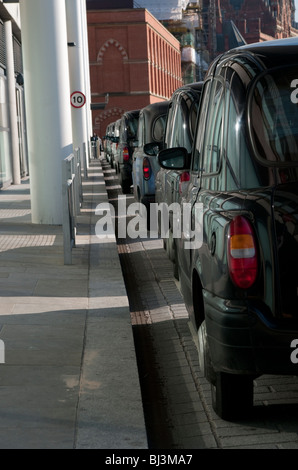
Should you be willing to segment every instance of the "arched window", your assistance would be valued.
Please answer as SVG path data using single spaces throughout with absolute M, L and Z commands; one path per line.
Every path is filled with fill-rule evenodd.
M 104 67 L 103 81 L 102 88 L 103 92 L 109 93 L 114 92 L 121 92 L 125 91 L 125 87 L 124 74 L 125 73 L 124 64 L 128 59 L 127 53 L 123 47 L 119 42 L 114 39 L 108 39 L 101 48 L 98 54 L 97 60 L 98 64 Z

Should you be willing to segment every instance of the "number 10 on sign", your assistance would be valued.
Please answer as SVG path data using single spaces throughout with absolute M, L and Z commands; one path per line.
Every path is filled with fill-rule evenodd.
M 86 97 L 85 96 L 82 92 L 77 91 L 71 94 L 71 105 L 75 108 L 81 108 L 85 105 L 86 101 Z

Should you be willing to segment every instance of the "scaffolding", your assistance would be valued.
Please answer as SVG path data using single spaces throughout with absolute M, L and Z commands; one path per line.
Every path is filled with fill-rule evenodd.
M 184 24 L 188 31 L 188 35 L 192 38 L 193 42 L 192 45 L 194 49 L 194 66 L 195 68 L 194 77 L 196 81 L 200 81 L 204 79 L 205 74 L 208 67 L 209 62 L 208 39 L 207 40 L 208 29 L 204 29 L 203 12 L 203 0 L 197 0 L 199 1 L 189 3 L 186 9 L 183 13 L 183 20 Z

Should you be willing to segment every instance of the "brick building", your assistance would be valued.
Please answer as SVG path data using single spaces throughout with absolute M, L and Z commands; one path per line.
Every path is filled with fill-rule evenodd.
M 194 1 L 174 0 L 167 2 L 158 2 L 158 0 L 138 0 L 139 4 L 151 11 L 172 33 L 181 42 L 182 52 L 182 66 L 183 80 L 187 83 L 203 78 L 211 60 L 221 53 L 235 47 L 249 43 L 294 36 L 298 34 L 298 25 L 295 21 L 295 0 L 198 0 Z
M 107 125 L 111 122 L 115 122 L 125 111 L 142 108 L 149 104 L 170 98 L 174 90 L 182 85 L 180 43 L 148 10 L 141 8 L 134 8 L 121 9 L 117 8 L 117 0 L 108 2 L 109 9 L 96 8 L 97 1 L 87 2 L 87 14 L 90 66 L 93 129 L 100 136 L 104 135 Z
M 295 6 L 293 0 L 202 0 L 202 9 L 204 29 L 208 31 L 208 49 L 213 56 L 230 48 L 231 28 L 231 24 L 236 27 L 247 43 L 251 43 L 296 36 L 298 35 L 297 24 L 294 20 Z M 213 25 L 216 25 L 216 37 L 212 31 L 214 31 Z

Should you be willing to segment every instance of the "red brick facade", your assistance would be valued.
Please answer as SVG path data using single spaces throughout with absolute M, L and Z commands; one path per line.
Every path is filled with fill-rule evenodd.
M 297 31 L 292 25 L 293 15 L 294 14 L 292 0 L 273 0 L 269 1 L 261 0 L 240 0 L 232 2 L 228 0 L 217 0 L 217 33 L 221 33 L 223 20 L 232 19 L 245 39 L 247 43 L 259 42 L 273 39 L 277 39 L 289 37 L 297 35 Z M 233 7 L 232 4 L 238 4 L 238 8 Z
M 90 69 L 92 103 L 103 103 L 108 95 L 108 102 L 105 109 L 93 110 L 93 129 L 98 135 L 103 136 L 108 123 L 118 120 L 125 111 L 142 108 L 149 104 L 170 98 L 174 90 L 182 85 L 181 70 L 181 56 L 179 43 L 146 9 L 129 9 L 117 10 L 89 10 L 87 14 L 89 43 Z

